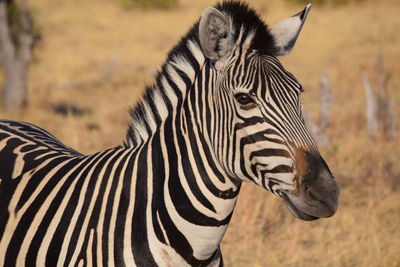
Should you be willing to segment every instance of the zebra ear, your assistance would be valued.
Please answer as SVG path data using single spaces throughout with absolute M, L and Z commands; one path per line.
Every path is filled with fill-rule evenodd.
M 229 21 L 225 15 L 218 10 L 212 7 L 210 7 L 205 9 L 201 16 L 199 24 L 199 35 L 200 45 L 203 52 L 206 57 L 213 60 L 219 60 L 226 57 L 230 54 L 233 49 L 234 45 L 231 31 L 231 27 Z
M 301 30 L 309 12 L 311 8 L 311 4 L 308 4 L 303 11 L 297 14 L 278 23 L 272 27 L 270 31 L 273 36 L 275 41 L 275 45 L 276 45 L 278 49 L 275 55 L 280 56 L 285 55 L 289 53 L 293 47 Z

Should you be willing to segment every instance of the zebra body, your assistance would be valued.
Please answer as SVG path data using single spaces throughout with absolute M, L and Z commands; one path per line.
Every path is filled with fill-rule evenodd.
M 242 181 L 253 182 L 282 197 L 293 215 L 301 219 L 308 220 L 331 216 L 336 212 L 339 189 L 304 125 L 299 100 L 301 86 L 293 76 L 284 69 L 275 56 L 287 54 L 295 42 L 310 8 L 268 29 L 253 10 L 240 3 L 226 2 L 205 10 L 200 19 L 169 55 L 153 86 L 148 87 L 142 100 L 131 112 L 132 120 L 124 145 L 86 156 L 65 146 L 48 133 L 36 126 L 22 122 L 4 121 L 0 123 L 0 243 L 0 266 L 223 266 L 219 244 L 229 224 Z
M 115 147 L 86 157 L 64 146 L 42 129 L 26 123 L 7 121 L 2 121 L 0 125 L 1 144 L 10 149 L 0 151 L 0 158 L 4 164 L 0 165 L 1 180 L 0 187 L 1 219 L 2 233 L 0 247 L 2 265 L 11 266 L 15 263 L 19 266 L 35 266 L 89 265 L 93 259 L 92 266 L 128 266 L 132 265 L 149 266 L 165 262 L 172 266 L 181 265 L 186 261 L 166 244 L 173 245 L 175 249 L 187 249 L 189 244 L 179 239 L 179 235 L 188 235 L 190 230 L 199 233 L 187 241 L 194 250 L 202 251 L 205 255 L 193 255 L 206 260 L 189 262 L 192 265 L 207 265 L 216 260 L 219 261 L 218 246 L 229 220 L 236 199 L 237 191 L 218 191 L 226 197 L 216 207 L 223 213 L 215 214 L 216 218 L 212 218 L 212 214 L 217 212 L 208 211 L 209 218 L 200 213 L 194 220 L 199 225 L 183 221 L 169 221 L 193 213 L 189 204 L 184 201 L 187 196 L 181 196 L 179 188 L 173 188 L 173 178 L 180 177 L 163 166 L 160 151 L 152 149 L 159 139 L 135 148 Z M 211 237 L 216 239 L 211 248 L 200 248 L 209 243 Z M 146 255 L 156 255 L 160 258 L 145 257 Z M 156 167 L 164 173 L 152 171 Z M 7 168 L 7 164 L 12 164 L 14 169 Z M 180 231 L 169 229 L 176 226 Z M 167 213 L 171 218 L 164 218 Z M 15 153 L 16 157 L 9 157 Z M 182 202 L 181 206 L 176 202 Z

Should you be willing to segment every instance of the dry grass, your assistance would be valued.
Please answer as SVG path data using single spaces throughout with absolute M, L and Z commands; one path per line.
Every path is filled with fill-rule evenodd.
M 341 207 L 333 218 L 311 222 L 304 222 L 294 219 L 287 211 L 280 200 L 268 193 L 251 185 L 245 185 L 231 224 L 222 245 L 227 266 L 334 266 L 400 266 L 400 140 L 387 141 L 380 139 L 372 140 L 366 135 L 364 114 L 365 106 L 361 75 L 364 70 L 372 71 L 377 53 L 381 50 L 385 58 L 386 68 L 390 73 L 389 94 L 397 105 L 397 118 L 400 118 L 400 46 L 400 4 L 397 0 L 379 1 L 366 1 L 339 7 L 314 7 L 296 47 L 290 56 L 281 59 L 287 69 L 293 72 L 306 88 L 302 101 L 315 115 L 319 107 L 318 81 L 321 74 L 326 72 L 330 76 L 335 100 L 331 127 L 326 131 L 332 143 L 321 150 L 342 188 Z M 102 0 L 70 1 L 32 1 L 45 37 L 37 52 L 30 78 L 30 103 L 24 110 L 11 114 L 0 113 L 1 118 L 29 121 L 47 129 L 68 145 L 88 154 L 121 143 L 124 137 L 128 121 L 128 108 L 134 104 L 145 84 L 151 81 L 155 70 L 164 60 L 167 52 L 196 19 L 205 7 L 212 5 L 214 1 L 196 1 L 182 0 L 176 9 L 165 11 L 124 10 L 111 1 Z M 296 13 L 302 7 L 288 6 L 277 0 L 255 0 L 249 2 L 272 24 L 289 15 Z M 76 117 L 71 114 L 64 116 L 53 113 L 51 106 L 60 103 L 70 103 L 90 111 L 84 116 Z M 90 82 L 97 79 L 112 58 L 118 60 L 113 77 L 95 86 Z M 69 86 L 71 81 L 87 82 L 83 89 Z

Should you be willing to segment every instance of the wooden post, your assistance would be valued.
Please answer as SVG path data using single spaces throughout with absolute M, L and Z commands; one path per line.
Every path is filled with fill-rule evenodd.
M 376 137 L 378 133 L 378 103 L 377 98 L 374 92 L 370 83 L 368 73 L 364 72 L 363 76 L 363 80 L 366 98 L 366 113 L 367 127 L 369 136 L 374 137 Z
M 366 114 L 368 134 L 372 137 L 377 137 L 380 133 L 384 138 L 393 139 L 396 135 L 396 129 L 397 125 L 395 108 L 394 102 L 389 97 L 387 86 L 388 76 L 384 68 L 384 61 L 382 53 L 379 53 L 377 59 L 376 66 L 376 70 L 378 78 L 378 89 L 375 93 L 369 79 L 367 72 L 364 72 L 363 79 L 364 87 L 366 95 Z
M 320 104 L 319 119 L 318 123 L 314 123 L 311 118 L 309 111 L 303 108 L 303 114 L 305 122 L 308 128 L 315 139 L 319 146 L 325 146 L 329 144 L 329 141 L 327 137 L 324 132 L 330 125 L 330 117 L 331 109 L 333 102 L 333 97 L 328 76 L 325 72 L 320 78 Z
M 332 94 L 328 75 L 326 73 L 321 76 L 320 81 L 320 94 L 321 92 L 320 101 L 320 113 L 319 126 L 321 130 L 322 131 L 326 129 L 330 124 L 330 117 L 331 109 L 333 102 L 333 98 Z

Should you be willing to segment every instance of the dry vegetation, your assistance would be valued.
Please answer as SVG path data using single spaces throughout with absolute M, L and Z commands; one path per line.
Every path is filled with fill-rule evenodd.
M 252 185 L 245 184 L 232 222 L 222 245 L 227 266 L 335 266 L 400 266 L 400 132 L 395 140 L 371 139 L 367 136 L 365 121 L 365 99 L 361 76 L 364 70 L 372 72 L 377 53 L 381 50 L 385 58 L 386 68 L 391 75 L 388 83 L 389 93 L 397 106 L 397 118 L 400 118 L 400 15 L 400 3 L 396 0 L 380 1 L 366 0 L 358 3 L 335 7 L 314 7 L 292 54 L 282 60 L 285 66 L 296 75 L 306 89 L 302 101 L 315 115 L 319 107 L 318 81 L 322 73 L 329 73 L 335 101 L 332 113 L 332 124 L 326 131 L 331 143 L 320 150 L 342 187 L 341 203 L 338 213 L 333 218 L 310 222 L 297 221 L 288 213 L 281 200 Z M 122 142 L 128 122 L 128 107 L 134 105 L 145 84 L 151 82 L 155 70 L 164 60 L 167 52 L 212 1 L 181 0 L 177 8 L 169 10 L 127 10 L 118 6 L 116 1 L 98 0 L 72 1 L 31 1 L 42 29 L 43 39 L 36 54 L 36 61 L 31 67 L 29 105 L 20 112 L 9 114 L 0 111 L 0 118 L 28 121 L 47 129 L 68 145 L 87 154 Z M 300 6 L 286 5 L 277 0 L 248 0 L 271 24 L 300 10 Z M 66 116 L 54 113 L 52 106 L 61 104 L 74 105 L 87 111 L 83 116 L 75 116 L 73 111 Z M 108 79 L 98 79 L 112 60 L 116 68 Z

